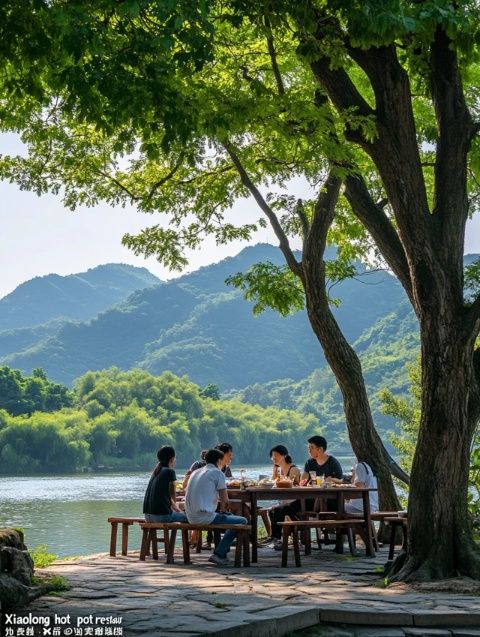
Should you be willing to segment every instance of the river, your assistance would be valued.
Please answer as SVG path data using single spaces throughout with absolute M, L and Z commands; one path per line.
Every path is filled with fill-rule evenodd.
M 0 527 L 24 528 L 26 545 L 30 548 L 45 544 L 50 551 L 62 557 L 108 551 L 110 528 L 107 522 L 108 516 L 138 516 L 142 514 L 143 497 L 150 473 L 146 472 L 96 473 L 48 476 L 0 477 Z M 246 477 L 257 478 L 259 474 L 271 474 L 271 465 L 246 466 Z M 132 532 L 129 544 L 132 549 L 139 548 L 140 534 L 137 530 Z M 351 458 L 339 458 L 345 470 L 351 469 Z M 186 469 L 177 469 L 177 477 L 182 476 Z M 239 467 L 232 470 L 237 476 Z

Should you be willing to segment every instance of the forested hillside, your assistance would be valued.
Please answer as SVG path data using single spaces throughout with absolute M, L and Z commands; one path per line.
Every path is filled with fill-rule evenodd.
M 297 458 L 304 459 L 307 437 L 324 431 L 316 418 L 289 411 L 242 404 L 237 400 L 215 399 L 215 392 L 202 390 L 186 378 L 180 378 L 168 372 L 156 377 L 139 370 L 125 372 L 112 369 L 99 372 L 88 372 L 76 382 L 72 405 L 51 413 L 36 411 L 31 415 L 13 416 L 8 404 L 0 412 L 0 474 L 58 473 L 78 471 L 90 467 L 144 469 L 154 466 L 156 449 L 168 443 L 176 448 L 179 466 L 187 466 L 198 456 L 201 449 L 227 440 L 234 445 L 236 463 L 263 463 L 269 461 L 268 450 L 278 443 L 286 444 Z
M 64 276 L 53 274 L 32 279 L 21 284 L 12 292 L 0 300 L 0 330 L 10 330 L 41 325 L 60 318 L 69 319 L 86 320 L 92 318 L 102 311 L 124 300 L 133 292 L 160 283 L 159 279 L 146 269 L 123 264 L 107 264 L 90 269 L 86 272 Z
M 225 284 L 226 278 L 259 262 L 283 263 L 278 248 L 268 245 L 258 245 L 241 251 L 238 255 L 175 280 L 133 293 L 125 302 L 84 323 L 63 323 L 55 330 L 34 333 L 30 330 L 10 334 L 0 333 L 0 362 L 30 373 L 34 367 L 43 367 L 52 379 L 68 384 L 85 372 L 117 365 L 121 370 L 139 367 L 156 374 L 169 370 L 178 375 L 186 374 L 199 385 L 214 383 L 224 390 L 286 378 L 297 382 L 324 365 L 324 357 L 303 311 L 284 318 L 269 310 L 259 316 L 253 316 L 251 304 L 245 301 L 239 292 Z M 396 311 L 405 297 L 396 279 L 386 272 L 362 272 L 360 276 L 342 282 L 332 289 L 332 296 L 342 301 L 334 313 L 348 339 L 353 342 L 373 327 L 378 320 Z M 14 338 L 19 345 L 17 349 L 11 346 Z

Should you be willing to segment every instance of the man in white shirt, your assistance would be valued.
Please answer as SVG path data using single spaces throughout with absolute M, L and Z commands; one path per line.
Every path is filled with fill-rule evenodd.
M 365 462 L 358 462 L 354 467 L 352 471 L 352 484 L 361 488 L 370 488 L 377 489 L 377 480 L 370 466 Z M 345 501 L 345 511 L 348 513 L 363 513 L 363 502 L 362 497 Z M 378 499 L 378 491 L 369 491 L 370 508 L 372 513 L 379 510 Z
M 229 512 L 229 504 L 225 480 L 225 476 L 220 469 L 224 455 L 219 449 L 213 449 L 208 451 L 205 457 L 206 466 L 192 473 L 187 488 L 185 499 L 185 510 L 188 520 L 191 524 L 247 524 L 247 519 L 241 516 L 233 515 Z M 234 530 L 227 530 L 209 560 L 219 566 L 227 566 L 231 564 L 227 554 L 237 534 Z M 219 512 L 216 511 L 219 504 Z

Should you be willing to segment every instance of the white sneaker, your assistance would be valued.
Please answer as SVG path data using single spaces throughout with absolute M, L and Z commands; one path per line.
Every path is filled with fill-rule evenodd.
M 226 567 L 227 566 L 231 566 L 232 563 L 227 556 L 223 558 L 216 554 L 217 553 L 211 553 L 213 554 L 209 557 L 208 561 L 213 563 L 217 565 L 218 566 Z

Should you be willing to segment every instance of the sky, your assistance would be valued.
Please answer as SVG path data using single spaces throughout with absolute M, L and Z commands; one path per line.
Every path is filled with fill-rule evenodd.
M 0 298 L 11 292 L 21 283 L 32 278 L 53 273 L 64 275 L 82 272 L 103 263 L 125 263 L 146 268 L 163 280 L 179 275 L 165 269 L 153 258 L 136 257 L 131 251 L 121 245 L 121 239 L 124 233 L 136 233 L 146 226 L 159 222 L 159 217 L 139 213 L 133 208 L 113 208 L 105 204 L 92 208 L 80 207 L 74 212 L 64 208 L 60 196 L 46 195 L 39 197 L 33 193 L 19 190 L 16 185 L 0 181 Z M 189 266 L 184 272 L 189 272 L 237 253 L 248 244 L 244 242 L 233 242 L 227 245 L 216 246 L 213 240 L 207 240 L 200 250 L 188 252 Z M 480 214 L 468 223 L 465 253 L 480 252 Z M 245 222 L 254 222 L 260 215 L 258 209 L 252 200 L 241 200 L 232 211 L 232 220 L 239 214 Z M 255 242 L 266 242 L 278 245 L 272 231 L 266 228 L 255 235 Z M 2 135 L 0 147 L 2 153 L 17 152 L 16 142 Z M 293 186 L 299 196 L 303 195 L 300 183 Z

